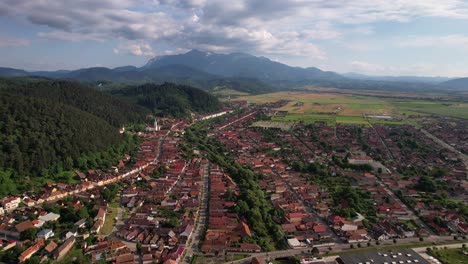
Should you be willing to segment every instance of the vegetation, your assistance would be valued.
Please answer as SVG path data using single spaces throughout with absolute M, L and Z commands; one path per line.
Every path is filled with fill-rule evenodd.
M 440 261 L 444 264 L 459 263 L 465 263 L 466 259 L 466 254 L 464 253 L 465 249 L 461 248 L 454 248 L 452 249 L 443 249 L 431 250 L 430 253 Z
M 192 112 L 203 113 L 215 111 L 220 109 L 220 104 L 217 98 L 199 89 L 183 85 L 178 85 L 171 83 L 165 83 L 161 85 L 148 84 L 130 87 L 119 90 L 112 91 L 112 94 L 125 98 L 151 110 L 154 114 L 162 116 L 181 117 L 186 117 Z
M 144 111 L 137 110 L 130 114 L 135 108 L 106 95 L 72 82 L 59 81 L 19 82 L 0 82 L 0 195 L 5 196 L 23 190 L 30 190 L 37 186 L 42 185 L 45 181 L 73 183 L 73 169 L 108 168 L 116 163 L 122 156 L 135 148 L 138 142 L 136 137 L 119 134 L 117 126 L 125 122 L 140 122 L 144 117 Z M 123 111 L 116 112 L 120 107 Z M 123 113 L 120 118 L 117 113 Z
M 100 92 L 95 89 L 86 86 L 78 82 L 59 80 L 36 80 L 32 81 L 24 80 L 0 80 L 0 90 L 11 95 L 15 95 L 38 99 L 42 99 L 50 104 L 64 104 L 91 114 L 104 120 L 112 126 L 116 127 L 120 127 L 125 124 L 136 123 L 145 121 L 146 116 L 149 112 L 143 108 L 117 99 L 105 93 Z

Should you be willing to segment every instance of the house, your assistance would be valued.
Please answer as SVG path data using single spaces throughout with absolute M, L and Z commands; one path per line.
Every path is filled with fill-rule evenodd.
M 54 236 L 54 232 L 50 229 L 45 229 L 41 230 L 41 231 L 37 233 L 37 237 L 39 238 L 43 238 L 47 240 L 49 238 L 53 236 Z
M 74 225 L 75 226 L 79 228 L 82 228 L 86 226 L 87 220 L 85 217 L 84 219 L 82 219 L 76 222 Z
M 46 222 L 53 221 L 57 221 L 60 217 L 60 215 L 58 214 L 56 214 L 52 212 L 51 212 L 47 214 L 42 216 L 39 216 L 38 219 L 43 221 Z
M 19 257 L 18 258 L 19 263 L 21 263 L 28 259 L 34 254 L 38 251 L 40 250 L 43 245 L 43 243 L 44 242 L 40 241 L 27 249 L 21 253 Z
M 68 231 L 65 236 L 65 239 L 67 239 L 71 237 L 76 237 L 78 234 L 79 233 L 75 230 L 70 230 L 72 231 Z
M 261 252 L 261 247 L 255 244 L 251 243 L 241 243 L 240 246 L 240 250 L 243 252 L 257 253 Z
M 292 238 L 287 240 L 289 246 L 294 249 L 297 248 L 301 247 L 301 244 L 297 238 Z
M 103 206 L 102 205 L 99 209 L 97 214 L 95 218 L 94 219 L 95 222 L 100 221 L 102 221 L 103 224 L 105 222 L 106 214 L 107 207 Z
M 75 242 L 75 237 L 70 237 L 72 238 L 67 239 L 63 244 L 58 247 L 54 255 L 55 259 L 59 260 L 63 258 L 70 250 L 73 246 Z
M 341 227 L 341 231 L 346 231 L 344 232 L 350 231 L 354 231 L 358 229 L 358 226 L 357 225 L 349 224 L 343 224 Z
M 17 208 L 21 202 L 21 199 L 18 197 L 11 197 L 4 199 L 2 202 L 3 207 L 5 211 L 11 211 Z
M 360 155 L 362 156 L 351 156 L 348 160 L 349 163 L 351 164 L 360 165 L 369 164 L 373 161 L 372 158 L 369 157 L 365 155 Z
M 51 241 L 45 248 L 45 249 L 48 253 L 52 253 L 57 247 L 58 245 L 53 241 Z
M 23 202 L 26 206 L 31 207 L 35 205 L 35 201 L 28 197 L 24 197 L 23 200 Z
M 28 220 L 23 222 L 22 222 L 16 225 L 15 226 L 16 231 L 20 233 L 21 233 L 30 228 L 34 228 L 34 225 L 32 221 Z

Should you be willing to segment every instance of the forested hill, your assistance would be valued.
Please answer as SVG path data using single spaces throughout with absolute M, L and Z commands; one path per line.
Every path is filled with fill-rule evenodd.
M 145 116 L 151 112 L 141 107 L 132 105 L 114 98 L 110 95 L 86 87 L 76 82 L 20 79 L 21 80 L 0 80 L 0 195 L 5 195 L 40 187 L 43 182 L 48 181 L 69 182 L 73 173 L 66 173 L 76 167 L 83 170 L 93 168 L 108 168 L 116 164 L 117 160 L 134 148 L 137 142 L 134 137 L 119 134 L 118 127 L 123 124 L 144 122 Z
M 12 170 L 12 179 L 21 181 L 24 176 L 39 176 L 43 171 L 59 163 L 71 163 L 69 170 L 80 156 L 85 153 L 101 151 L 119 143 L 123 140 L 117 129 L 102 119 L 93 115 L 67 105 L 54 103 L 45 100 L 22 96 L 8 94 L 0 91 L 0 174 L 8 170 Z M 3 177 L 0 177 L 1 185 L 5 184 Z
M 93 88 L 88 87 L 78 82 L 61 80 L 45 80 L 47 79 L 29 81 L 24 79 L 14 80 L 0 80 L 0 89 L 7 93 L 36 98 L 40 98 L 55 103 L 62 103 L 71 106 L 94 115 L 103 119 L 113 126 L 118 127 L 128 123 L 139 122 L 144 122 L 146 115 L 150 112 L 142 107 L 119 100 L 105 93 L 100 92 Z
M 164 116 L 181 117 L 188 116 L 191 112 L 204 113 L 218 110 L 221 106 L 217 98 L 210 94 L 199 89 L 183 85 L 178 85 L 171 83 L 165 83 L 160 85 L 152 84 L 147 84 L 139 86 L 135 86 L 112 91 L 112 94 L 126 99 L 135 102 L 140 105 L 149 109 L 155 114 Z

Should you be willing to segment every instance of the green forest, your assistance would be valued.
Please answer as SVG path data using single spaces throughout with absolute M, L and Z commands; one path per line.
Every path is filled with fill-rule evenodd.
M 204 113 L 215 111 L 220 109 L 220 104 L 217 98 L 210 94 L 199 89 L 183 85 L 178 85 L 171 83 L 165 83 L 160 85 L 154 84 L 147 84 L 139 86 L 134 86 L 111 91 L 112 94 L 117 96 L 130 102 L 133 102 L 150 110 L 155 114 L 159 116 L 166 116 L 179 118 L 182 117 L 187 117 L 191 112 Z
M 216 98 L 200 90 L 190 87 L 166 83 L 162 85 L 149 84 L 136 87 L 130 87 L 119 90 L 113 94 L 102 92 L 75 81 L 53 80 L 42 78 L 0 78 L 0 196 L 38 189 L 46 182 L 55 182 L 74 183 L 74 169 L 106 169 L 116 164 L 123 155 L 136 150 L 139 141 L 138 137 L 118 133 L 118 129 L 125 125 L 132 127 L 146 123 L 153 114 L 176 117 L 184 117 L 193 112 L 206 112 L 218 109 L 221 105 Z
M 128 103 L 118 99 L 106 93 L 104 93 L 75 81 L 39 79 L 0 79 L 0 90 L 11 95 L 16 95 L 39 99 L 43 99 L 49 103 L 57 104 L 58 103 L 64 104 L 78 109 L 93 115 L 102 119 L 114 127 L 119 127 L 125 124 L 136 122 L 144 122 L 146 117 L 150 112 L 146 109 L 140 106 Z

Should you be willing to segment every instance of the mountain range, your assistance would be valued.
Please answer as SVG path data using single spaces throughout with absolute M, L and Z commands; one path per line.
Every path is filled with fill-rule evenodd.
M 5 68 L 0 68 L 0 76 L 9 77 L 32 76 L 39 76 L 51 78 L 59 78 L 98 83 L 102 84 L 107 82 L 133 84 L 171 82 L 198 87 L 207 90 L 225 88 L 251 93 L 262 93 L 280 89 L 300 88 L 306 86 L 334 87 L 344 89 L 412 91 L 431 91 L 452 92 L 468 90 L 468 78 L 451 79 L 444 77 L 390 76 L 371 76 L 353 73 L 341 74 L 328 71 L 323 71 L 314 67 L 303 68 L 299 67 L 292 67 L 269 59 L 265 57 L 259 57 L 244 53 L 221 54 L 196 50 L 192 50 L 184 54 L 160 56 L 150 59 L 143 67 L 127 66 L 112 68 L 98 67 L 86 68 L 70 71 L 43 71 L 29 72 L 21 69 Z

